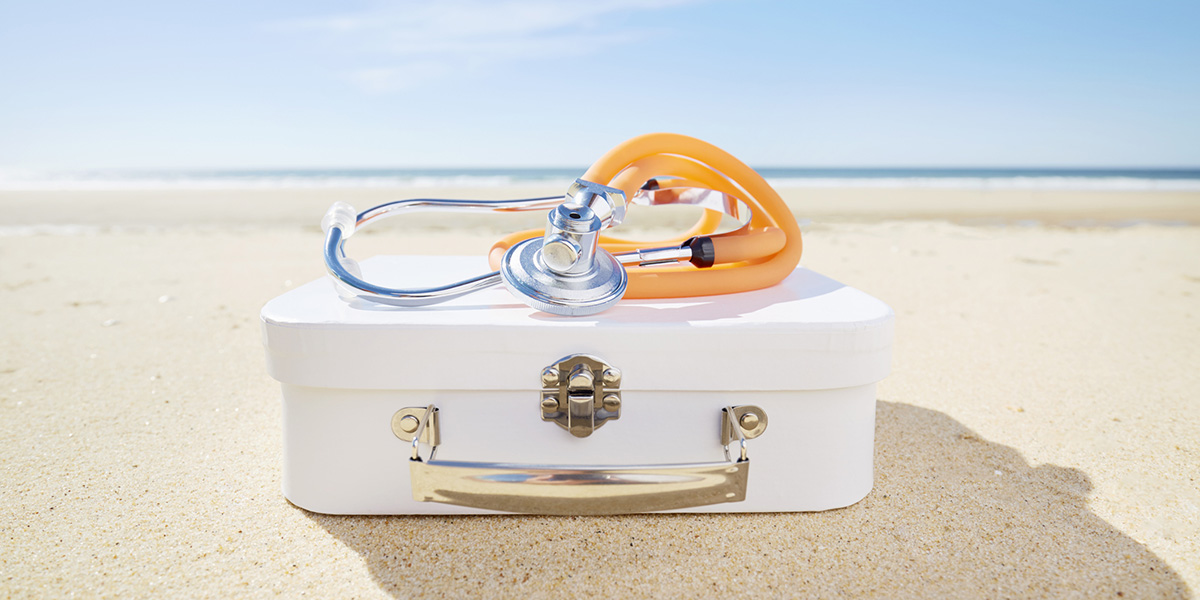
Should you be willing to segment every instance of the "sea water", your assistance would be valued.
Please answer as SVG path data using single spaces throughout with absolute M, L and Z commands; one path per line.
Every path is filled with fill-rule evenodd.
M 97 171 L 62 171 L 0 170 L 0 190 L 67 190 L 364 188 L 503 187 L 557 185 L 565 186 L 583 173 L 586 168 L 565 168 L 322 169 Z M 897 188 L 1187 191 L 1200 191 L 1200 169 L 1132 169 L 964 168 L 812 168 L 765 167 L 756 169 L 773 185 L 780 188 Z

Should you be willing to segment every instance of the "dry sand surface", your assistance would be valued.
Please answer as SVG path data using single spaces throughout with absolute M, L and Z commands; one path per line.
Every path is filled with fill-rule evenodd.
M 317 223 L 330 199 L 348 199 L 363 208 L 382 198 L 471 194 L 471 190 L 311 190 L 303 192 L 4 192 L 0 202 L 0 597 L 213 597 L 282 595 L 286 597 L 743 597 L 1187 597 L 1200 580 L 1200 194 L 821 190 L 787 193 L 806 225 L 804 264 L 891 303 L 898 315 L 893 373 L 879 386 L 876 486 L 865 501 L 825 513 L 746 515 L 649 515 L 618 517 L 338 517 L 307 513 L 281 496 L 279 386 L 265 374 L 257 311 L 268 299 L 322 274 Z M 434 230 L 445 221 L 418 220 L 354 239 L 352 254 L 485 252 L 498 232 L 516 221 L 473 221 L 454 234 Z M 665 217 L 645 221 L 655 228 L 676 225 Z M 1115 227 L 1138 218 L 1161 223 Z

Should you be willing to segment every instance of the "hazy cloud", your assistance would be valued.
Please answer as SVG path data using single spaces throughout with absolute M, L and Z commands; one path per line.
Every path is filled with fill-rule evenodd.
M 365 90 L 379 92 L 407 88 L 463 71 L 550 56 L 558 57 L 592 53 L 616 45 L 633 42 L 644 29 L 602 27 L 598 21 L 603 17 L 626 13 L 645 12 L 698 2 L 694 0 L 599 0 L 572 2 L 548 0 L 449 0 L 438 2 L 390 2 L 362 12 L 290 21 L 280 24 L 284 29 L 323 33 L 352 48 L 374 63 L 350 70 L 346 76 Z

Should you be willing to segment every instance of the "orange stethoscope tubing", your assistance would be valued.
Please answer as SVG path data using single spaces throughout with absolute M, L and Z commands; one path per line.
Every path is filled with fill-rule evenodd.
M 669 266 L 627 268 L 629 278 L 625 298 L 674 298 L 733 293 L 760 289 L 778 284 L 797 267 L 802 253 L 801 231 L 789 208 L 778 194 L 759 174 L 731 155 L 706 142 L 680 134 L 656 133 L 633 138 L 612 149 L 591 166 L 582 179 L 623 190 L 626 199 L 632 198 L 651 178 L 664 183 L 664 187 L 700 187 L 720 192 L 743 201 L 752 210 L 749 222 L 737 230 L 708 236 L 713 241 L 714 266 L 701 268 L 686 263 Z M 710 235 L 721 222 L 721 213 L 706 209 L 703 216 L 683 237 L 661 242 L 632 241 L 601 235 L 600 246 L 613 253 L 626 252 L 649 246 L 679 244 L 692 237 Z M 490 268 L 499 269 L 500 260 L 508 249 L 523 240 L 543 236 L 544 230 L 528 230 L 508 235 L 496 243 L 489 253 Z

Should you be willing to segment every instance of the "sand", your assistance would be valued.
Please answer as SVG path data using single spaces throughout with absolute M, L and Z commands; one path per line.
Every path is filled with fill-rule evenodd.
M 280 493 L 280 409 L 278 384 L 265 374 L 257 312 L 265 301 L 320 274 L 318 220 L 329 200 L 340 198 L 364 207 L 381 198 L 473 194 L 478 190 L 209 191 L 0 192 L 0 597 L 163 597 L 296 596 L 325 597 L 838 597 L 1182 597 L 1200 586 L 1200 238 L 1200 194 L 842 190 L 787 191 L 805 224 L 805 265 L 885 299 L 898 313 L 893 373 L 879 385 L 876 488 L 864 501 L 843 510 L 805 514 L 590 517 L 331 517 L 290 506 Z M 417 220 L 355 239 L 353 253 L 481 253 L 512 220 L 474 221 L 452 233 L 436 220 Z M 646 221 L 652 228 L 676 225 L 666 217 Z

